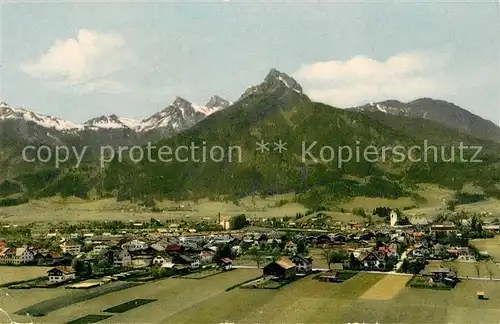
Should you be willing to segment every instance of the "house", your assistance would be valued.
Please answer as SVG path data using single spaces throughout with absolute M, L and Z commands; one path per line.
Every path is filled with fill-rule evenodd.
M 450 285 L 454 285 L 458 280 L 458 278 L 456 272 L 455 272 L 449 268 L 435 268 L 424 272 L 423 275 L 430 276 L 433 283 L 434 282 L 438 282 L 445 283 Z
M 457 248 L 458 252 L 457 261 L 462 261 L 475 262 L 476 260 L 475 256 L 471 254 L 469 248 L 467 247 L 463 247 L 465 248 Z
M 132 240 L 123 244 L 122 245 L 121 247 L 129 251 L 136 251 L 145 250 L 147 249 L 149 245 L 146 242 L 135 239 L 133 240 Z
M 74 269 L 70 267 L 60 266 L 53 268 L 47 272 L 48 276 L 49 283 L 56 283 L 65 281 L 75 279 L 76 275 L 76 273 Z
M 148 255 L 136 255 L 131 257 L 131 266 L 137 268 L 141 268 L 150 266 L 152 263 L 152 256 Z
M 152 263 L 154 265 L 162 265 L 166 263 L 171 263 L 172 261 L 172 259 L 168 254 L 164 253 L 159 253 L 153 258 Z
M 108 245 L 100 244 L 95 246 L 94 246 L 91 252 L 93 254 L 97 255 L 102 253 L 106 251 L 110 248 Z
M 408 259 L 409 258 L 412 259 L 423 258 L 428 254 L 428 250 L 425 247 L 421 246 L 420 247 L 416 247 L 408 251 L 406 255 Z
M 375 251 L 367 254 L 365 253 L 361 253 L 359 259 L 361 262 L 362 268 L 369 270 L 380 269 L 384 268 L 385 264 L 385 261 L 384 254 L 377 251 Z
M 0 263 L 9 264 L 25 264 L 30 263 L 34 261 L 34 253 L 27 248 L 23 247 L 24 248 L 0 248 Z
M 499 233 L 500 231 L 500 225 L 488 224 L 490 225 L 485 225 L 481 228 L 484 228 L 482 229 L 491 233 Z
M 80 253 L 81 251 L 82 246 L 79 244 L 75 243 L 71 241 L 65 241 L 58 247 L 60 247 L 62 252 L 65 253 L 69 253 L 73 255 L 76 255 Z
M 178 244 L 173 244 L 171 245 L 167 245 L 165 249 L 165 251 L 170 252 L 177 252 L 182 250 L 182 246 Z
M 213 262 L 213 260 L 215 253 L 212 251 L 203 251 L 198 254 L 198 255 L 201 264 L 208 264 Z
M 185 265 L 189 267 L 191 269 L 198 269 L 200 266 L 200 262 L 199 258 L 195 257 L 193 257 L 183 254 L 178 254 L 173 257 L 173 261 L 172 261 L 174 264 Z
M 330 244 L 332 242 L 332 238 L 331 236 L 326 234 L 323 234 L 316 237 L 316 244 Z
M 118 249 L 116 250 L 110 251 L 112 254 L 112 260 L 113 260 L 112 264 L 116 266 L 125 267 L 130 267 L 132 263 L 131 260 L 132 260 L 131 255 L 128 250 L 124 249 Z
M 161 252 L 165 251 L 165 247 L 162 245 L 158 243 L 155 243 L 151 245 L 150 248 L 151 249 L 157 252 Z
M 299 255 L 295 255 L 290 258 L 290 259 L 296 266 L 296 272 L 302 274 L 310 273 L 312 270 L 312 258 L 308 257 L 304 257 Z
M 360 240 L 363 240 L 368 241 L 375 237 L 375 234 L 372 232 L 368 232 L 361 234 L 359 237 Z
M 455 225 L 451 222 L 446 222 L 442 224 L 432 225 L 431 225 L 430 229 L 431 233 L 442 232 L 456 232 L 457 230 Z
M 344 243 L 347 239 L 346 235 L 342 233 L 337 233 L 331 236 L 331 241 L 334 243 Z
M 286 258 L 282 258 L 272 262 L 267 265 L 263 268 L 263 272 L 264 276 L 270 276 L 274 278 L 281 279 L 290 279 L 295 277 L 296 273 L 296 266 L 290 259 Z
M 218 267 L 219 268 L 224 270 L 228 270 L 232 268 L 232 265 L 233 261 L 231 259 L 227 258 L 223 258 L 216 262 Z
M 397 250 L 397 248 L 393 246 L 380 246 L 378 250 L 380 252 L 384 254 L 385 256 L 390 257 L 394 257 L 398 258 L 399 256 Z
M 263 234 L 259 236 L 255 241 L 259 242 L 257 243 L 260 244 L 265 244 L 267 243 L 269 238 L 268 237 L 266 234 Z

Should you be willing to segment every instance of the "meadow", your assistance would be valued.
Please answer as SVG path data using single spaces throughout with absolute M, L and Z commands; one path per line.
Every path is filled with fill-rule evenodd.
M 23 267 L 0 266 L 0 285 L 6 284 L 12 282 L 21 281 L 31 279 L 37 277 L 44 276 L 48 273 L 46 272 L 52 268 L 48 267 L 37 267 L 39 266 Z
M 500 279 L 500 267 L 492 261 L 469 262 L 455 261 L 430 261 L 427 267 L 428 268 L 448 267 L 456 271 L 458 276 L 463 277 L 492 278 L 496 279 Z
M 465 280 L 449 291 L 409 288 L 404 285 L 410 276 L 402 276 L 362 273 L 342 283 L 321 283 L 309 276 L 276 290 L 244 289 L 224 290 L 233 285 L 260 275 L 259 269 L 239 269 L 205 279 L 197 280 L 186 280 L 171 278 L 110 294 L 68 306 L 50 313 L 43 317 L 31 318 L 24 316 L 12 316 L 13 320 L 20 322 L 27 322 L 32 319 L 34 323 L 64 323 L 89 315 L 112 315 L 98 323 L 264 323 L 344 323 L 349 322 L 392 323 L 500 323 L 500 310 L 497 305 L 500 298 L 500 282 Z M 127 303 L 137 299 L 156 299 L 154 301 L 121 313 L 105 313 L 106 308 Z M 8 291 L 12 295 L 9 300 L 16 300 L 25 305 L 29 303 L 22 300 L 26 292 L 20 291 Z M 2 307 L 11 314 L 18 309 L 19 305 L 13 302 L 2 302 Z M 490 300 L 482 301 L 477 299 L 476 291 L 485 291 Z
M 289 216 L 294 218 L 297 213 L 304 213 L 309 209 L 294 201 L 295 193 L 287 193 L 263 198 L 257 195 L 253 197 L 244 197 L 235 202 L 231 201 L 211 201 L 205 198 L 194 201 L 176 201 L 163 200 L 157 202 L 157 207 L 165 211 L 156 213 L 140 209 L 137 205 L 130 202 L 118 202 L 114 199 L 86 200 L 74 197 L 63 198 L 58 196 L 31 201 L 20 206 L 3 207 L 0 211 L 0 221 L 19 223 L 44 222 L 58 222 L 62 221 L 75 222 L 86 220 L 123 220 L 145 221 L 155 218 L 160 220 L 189 218 L 193 219 L 208 218 L 215 220 L 219 212 L 224 216 L 230 216 L 244 213 L 247 217 L 268 218 Z M 396 199 L 357 197 L 351 200 L 331 207 L 332 211 L 327 213 L 332 219 L 342 221 L 362 221 L 361 217 L 349 213 L 352 209 L 362 207 L 368 212 L 379 206 L 385 206 L 393 208 L 411 208 L 408 213 L 418 215 L 424 214 L 432 216 L 443 209 L 444 205 L 443 200 L 450 196 L 451 191 L 439 187 L 435 185 L 421 184 L 415 192 L 426 199 L 426 201 L 417 201 L 411 198 L 404 197 Z M 471 208 L 481 210 L 485 208 L 500 207 L 498 201 L 471 204 Z
M 481 251 L 487 251 L 492 258 L 497 262 L 500 262 L 500 235 L 494 238 L 488 239 L 480 239 L 472 240 L 471 243 L 477 248 Z

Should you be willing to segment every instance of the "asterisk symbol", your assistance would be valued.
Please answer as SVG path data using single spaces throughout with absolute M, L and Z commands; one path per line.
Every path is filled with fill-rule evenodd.
M 269 142 L 264 142 L 264 140 L 259 141 L 261 142 L 256 142 L 256 151 L 260 151 L 258 152 L 263 153 L 269 151 Z
M 282 142 L 282 140 L 280 140 L 276 143 L 277 142 L 272 143 L 275 145 L 274 151 L 278 151 L 280 153 L 287 150 L 286 146 L 287 144 L 287 142 Z

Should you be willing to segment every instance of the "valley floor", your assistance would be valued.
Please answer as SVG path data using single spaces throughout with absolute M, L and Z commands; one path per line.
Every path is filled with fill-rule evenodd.
M 136 299 L 154 299 L 155 301 L 121 313 L 116 313 L 98 323 L 253 323 L 257 322 L 288 323 L 344 323 L 348 322 L 393 323 L 500 323 L 498 304 L 500 297 L 500 281 L 464 280 L 449 292 L 405 287 L 407 277 L 377 274 L 361 273 L 343 283 L 322 283 L 307 277 L 276 290 L 248 289 L 236 289 L 226 292 L 226 288 L 257 276 L 262 272 L 258 269 L 238 269 L 201 280 L 171 278 L 131 288 L 68 306 L 52 312 L 43 317 L 32 318 L 11 314 L 20 309 L 44 300 L 76 293 L 65 289 L 17 290 L 0 289 L 0 305 L 16 322 L 51 323 L 65 323 L 87 315 L 105 315 L 104 309 Z M 485 291 L 490 300 L 477 300 L 476 291 Z M 7 318 L 0 314 L 0 322 L 10 322 Z

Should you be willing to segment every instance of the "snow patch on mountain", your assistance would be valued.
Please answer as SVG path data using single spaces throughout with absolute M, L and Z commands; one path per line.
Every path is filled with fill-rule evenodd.
M 69 131 L 94 130 L 92 131 L 119 129 L 129 129 L 138 132 L 144 132 L 153 131 L 156 129 L 167 129 L 172 132 L 176 132 L 188 128 L 192 126 L 206 117 L 220 110 L 227 108 L 231 104 L 226 100 L 216 95 L 211 97 L 205 105 L 199 105 L 182 98 L 178 97 L 168 106 L 162 110 L 141 121 L 115 115 L 104 115 L 91 119 L 80 125 L 59 118 L 36 113 L 20 108 L 12 108 L 5 102 L 0 102 L 0 120 L 15 119 L 33 122 L 45 128 L 61 131 Z
M 138 126 L 140 122 L 129 118 L 119 117 L 113 114 L 111 115 L 104 115 L 90 120 L 84 123 L 84 127 L 88 129 L 94 129 L 92 130 L 103 129 L 133 129 Z
M 30 111 L 22 108 L 15 108 L 11 107 L 5 102 L 0 102 L 0 120 L 6 120 L 10 119 L 17 120 L 24 120 L 28 122 L 32 122 L 46 128 L 53 129 L 60 131 L 76 130 L 80 130 L 83 128 L 82 125 L 76 124 L 66 120 L 51 116 L 48 116 Z

